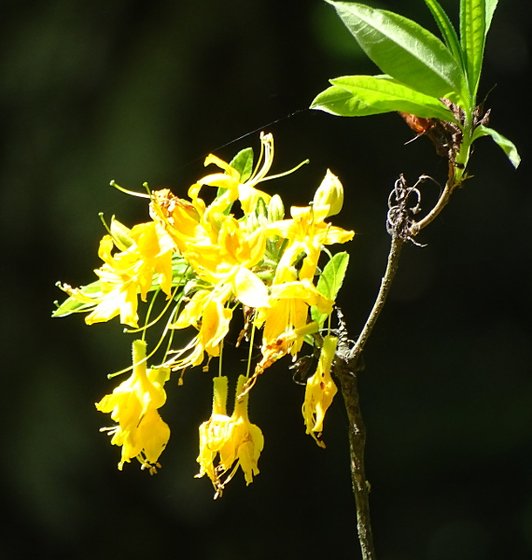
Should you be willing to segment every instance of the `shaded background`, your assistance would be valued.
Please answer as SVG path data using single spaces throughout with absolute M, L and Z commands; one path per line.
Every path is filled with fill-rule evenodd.
M 110 178 L 137 190 L 145 180 L 153 187 L 170 186 L 179 194 L 202 173 L 205 154 L 266 123 L 276 139 L 276 170 L 282 170 L 309 156 L 312 163 L 282 184 L 287 203 L 306 203 L 328 166 L 344 180 L 347 201 L 338 222 L 355 230 L 348 281 L 340 301 L 354 336 L 363 323 L 382 276 L 389 241 L 384 226 L 386 198 L 400 171 L 412 180 L 424 172 L 444 180 L 445 166 L 424 138 L 405 146 L 412 134 L 396 115 L 344 120 L 308 110 L 283 118 L 306 107 L 332 76 L 375 72 L 328 5 L 318 0 L 91 2 L 81 0 L 33 2 L 2 1 L 0 32 L 2 133 L 1 162 L 2 291 L 1 502 L 6 521 L 0 530 L 2 557 L 111 558 L 172 557 L 202 559 L 320 558 L 327 553 L 339 560 L 357 558 L 344 415 L 339 398 L 327 416 L 325 452 L 304 435 L 300 413 L 303 389 L 292 383 L 284 362 L 262 379 L 251 400 L 251 414 L 266 436 L 260 475 L 247 489 L 239 475 L 216 502 L 207 480 L 195 480 L 198 424 L 210 415 L 210 382 L 205 374 L 189 372 L 184 388 L 171 387 L 165 415 L 173 430 L 160 473 L 152 478 L 131 463 L 120 474 L 115 467 L 120 452 L 97 430 L 108 421 L 92 405 L 114 386 L 104 376 L 129 362 L 129 343 L 117 322 L 88 328 L 79 317 L 50 320 L 58 279 L 77 285 L 91 281 L 98 241 L 103 232 L 98 211 L 131 224 L 146 218 L 145 204 L 108 187 Z M 407 247 L 392 295 L 366 352 L 367 370 L 360 383 L 368 433 L 367 457 L 377 549 L 381 560 L 470 560 L 532 558 L 532 403 L 530 191 L 528 92 L 523 84 L 530 71 L 529 21 L 525 1 L 501 0 L 489 39 L 482 89 L 493 109 L 491 125 L 516 142 L 525 161 L 515 172 L 499 149 L 486 139 L 478 142 L 471 169 L 475 176 L 454 198 L 442 217 L 421 235 L 426 248 Z M 435 29 L 422 0 L 404 0 L 399 11 Z M 247 145 L 258 146 L 258 133 L 215 151 L 226 160 Z M 426 208 L 438 188 L 426 185 Z M 456 14 L 458 1 L 444 2 Z M 379 5 L 398 9 L 392 1 Z

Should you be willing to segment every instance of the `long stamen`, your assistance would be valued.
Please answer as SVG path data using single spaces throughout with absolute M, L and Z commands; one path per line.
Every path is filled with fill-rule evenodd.
M 174 291 L 168 300 L 168 302 L 158 316 L 150 322 L 146 322 L 144 325 L 135 329 L 131 328 L 127 329 L 124 329 L 124 332 L 129 334 L 144 331 L 156 324 L 166 313 L 169 308 L 175 300 L 174 299 L 178 290 L 182 286 L 176 285 Z M 146 321 L 148 321 L 149 316 L 152 310 L 153 305 L 156 297 L 160 292 L 160 287 L 155 292 L 154 296 L 151 301 L 149 308 L 146 315 Z
M 261 132 L 260 136 L 261 144 L 260 152 L 258 157 L 257 162 L 251 176 L 247 182 L 250 183 L 255 183 L 259 181 L 255 178 L 260 175 L 259 170 L 261 168 L 263 159 L 267 160 L 265 157 L 265 147 L 266 141 L 264 140 L 265 136 L 269 136 L 267 141 L 271 139 L 271 136 L 265 134 Z
M 249 378 L 251 369 L 252 353 L 253 351 L 254 337 L 256 329 L 254 322 L 252 322 L 252 326 L 251 331 L 249 343 L 248 357 L 246 373 L 246 377 Z
M 141 193 L 124 188 L 117 184 L 115 180 L 111 180 L 110 182 L 110 186 L 111 186 L 122 192 L 129 195 L 138 197 L 143 198 L 151 198 L 151 196 L 147 187 L 148 187 L 147 182 L 142 185 L 148 190 L 148 194 Z
M 294 167 L 287 171 L 272 175 L 268 175 L 268 176 L 261 179 L 261 183 L 266 181 L 283 177 L 288 175 L 296 171 L 304 165 L 310 163 L 310 159 L 306 159 L 301 162 Z

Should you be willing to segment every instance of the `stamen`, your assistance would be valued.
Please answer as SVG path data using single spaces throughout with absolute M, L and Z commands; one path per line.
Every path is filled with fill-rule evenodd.
M 311 161 L 307 158 L 298 164 L 294 167 L 287 171 L 272 175 L 270 175 L 261 179 L 261 183 L 266 181 L 283 177 L 288 175 L 296 171 L 304 165 L 309 164 Z
M 142 185 L 147 189 L 148 193 L 148 194 L 141 193 L 127 189 L 124 188 L 117 184 L 115 180 L 111 180 L 109 185 L 124 193 L 129 195 L 138 197 L 143 198 L 151 198 L 151 195 L 146 182 Z
M 112 235 L 110 227 L 105 220 L 103 212 L 99 212 L 98 215 L 98 216 L 108 234 L 112 236 Z M 114 216 L 112 216 L 111 220 L 115 219 L 114 218 Z

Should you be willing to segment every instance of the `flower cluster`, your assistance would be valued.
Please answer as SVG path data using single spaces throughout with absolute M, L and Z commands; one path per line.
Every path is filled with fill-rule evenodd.
M 143 332 L 142 340 L 134 340 L 131 376 L 95 405 L 100 412 L 109 413 L 116 425 L 107 429 L 112 436 L 112 443 L 123 447 L 119 468 L 134 458 L 152 473 L 159 466 L 158 459 L 168 440 L 171 431 L 158 412 L 167 399 L 163 385 L 175 373 L 181 385 L 185 370 L 198 366 L 208 371 L 212 358 L 221 358 L 235 313 L 243 326 L 236 346 L 246 341 L 251 349 L 259 343 L 261 356 L 255 360 L 250 350 L 246 371 L 238 373 L 233 414 L 227 415 L 228 378 L 220 373 L 215 377 L 212 417 L 200 426 L 199 476 L 208 475 L 218 496 L 240 466 L 248 485 L 259 471 L 258 460 L 264 444 L 263 432 L 248 420 L 248 395 L 259 377 L 270 365 L 287 355 L 295 361 L 306 343 L 321 352 L 316 373 L 308 379 L 303 410 L 306 431 L 322 446 L 323 419 L 336 391 L 331 373 L 337 341 L 330 331 L 330 318 L 349 258 L 345 252 L 332 255 L 326 246 L 350 241 L 354 233 L 333 225 L 327 219 L 341 211 L 344 190 L 338 178 L 328 170 L 309 205 L 291 208 L 286 218 L 282 199 L 259 188 L 260 183 L 289 174 L 270 175 L 274 152 L 273 136 L 261 133 L 261 152 L 255 164 L 251 147 L 242 151 L 229 163 L 209 154 L 204 165 L 215 165 L 219 170 L 204 176 L 188 189 L 188 198 L 180 198 L 166 188 L 141 194 L 149 200 L 149 221 L 128 228 L 113 217 L 98 249 L 103 264 L 96 271 L 97 281 L 79 288 L 58 284 L 68 297 L 53 313 L 59 317 L 86 311 L 85 322 L 91 324 L 119 317 L 121 323 L 130 327 L 129 332 Z M 159 340 L 147 355 L 145 339 L 149 327 L 163 324 Z M 175 345 L 176 331 L 186 329 L 193 332 L 187 344 Z M 163 344 L 166 349 L 157 366 L 147 367 Z M 164 300 L 156 318 L 151 317 L 161 294 Z M 146 307 L 141 328 L 139 314 L 142 303 Z

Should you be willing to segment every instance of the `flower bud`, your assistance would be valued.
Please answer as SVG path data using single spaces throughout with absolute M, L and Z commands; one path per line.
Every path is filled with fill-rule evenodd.
M 270 222 L 278 221 L 284 219 L 285 211 L 282 199 L 278 194 L 274 194 L 270 200 L 268 206 L 268 214 Z
M 343 205 L 343 187 L 339 179 L 329 170 L 327 170 L 325 177 L 315 193 L 313 201 L 313 205 L 320 208 L 328 206 L 327 216 L 332 216 L 337 214 L 340 212 Z
M 131 236 L 131 230 L 123 224 L 117 220 L 113 216 L 111 221 L 110 228 L 110 232 L 114 242 L 118 249 L 125 251 L 135 242 Z

